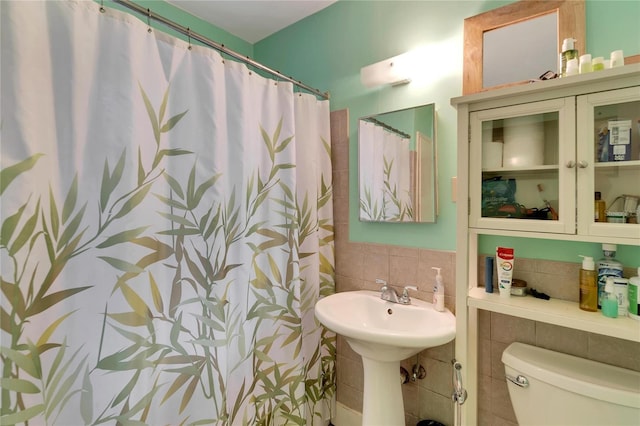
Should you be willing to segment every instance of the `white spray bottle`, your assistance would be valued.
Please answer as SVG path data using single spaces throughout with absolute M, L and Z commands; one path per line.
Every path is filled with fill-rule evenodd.
M 445 310 L 444 299 L 445 301 L 445 289 L 443 279 L 441 275 L 441 268 L 437 267 L 432 267 L 432 269 L 437 270 L 436 274 L 435 283 L 433 291 L 433 303 L 435 310 L 441 312 Z

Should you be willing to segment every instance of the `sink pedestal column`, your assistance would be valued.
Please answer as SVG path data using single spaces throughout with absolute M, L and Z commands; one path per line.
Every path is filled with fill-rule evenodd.
M 363 426 L 405 426 L 405 418 L 400 375 L 400 361 L 379 361 L 370 359 L 362 356 L 364 375 L 363 410 Z

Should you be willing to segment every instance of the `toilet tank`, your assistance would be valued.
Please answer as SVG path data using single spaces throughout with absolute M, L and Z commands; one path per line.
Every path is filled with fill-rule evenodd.
M 549 426 L 590 425 L 597 426 L 640 425 L 640 372 L 609 365 L 520 343 L 513 343 L 503 351 L 502 359 L 505 369 L 510 398 L 520 426 Z

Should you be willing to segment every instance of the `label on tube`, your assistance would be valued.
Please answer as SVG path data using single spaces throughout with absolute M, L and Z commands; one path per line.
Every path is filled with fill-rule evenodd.
M 514 248 L 497 247 L 496 252 L 496 266 L 500 296 L 505 297 L 510 297 L 514 262 Z

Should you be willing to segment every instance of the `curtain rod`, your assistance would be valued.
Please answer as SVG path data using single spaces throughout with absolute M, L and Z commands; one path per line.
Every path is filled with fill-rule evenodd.
M 281 79 L 292 83 L 297 86 L 326 100 L 329 99 L 329 92 L 324 93 L 305 84 L 268 67 L 248 57 L 234 51 L 216 42 L 193 31 L 189 28 L 185 27 L 158 14 L 153 12 L 148 8 L 140 6 L 129 0 L 110 0 L 162 24 L 190 38 L 198 41 L 209 47 L 247 64 L 255 68 L 268 73 Z
M 402 137 L 409 139 L 411 139 L 410 135 L 392 127 L 383 122 L 380 121 L 372 117 L 367 117 L 362 119 L 365 121 L 368 121 L 374 124 L 378 125 L 391 132 L 397 134 Z

